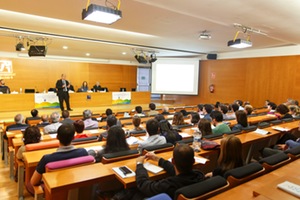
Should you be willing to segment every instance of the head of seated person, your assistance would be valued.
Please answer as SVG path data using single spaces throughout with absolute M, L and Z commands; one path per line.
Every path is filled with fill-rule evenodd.
M 219 123 L 223 122 L 223 116 L 221 112 L 219 111 L 212 111 L 210 115 L 211 116 L 213 125 L 215 125 L 215 126 Z
M 146 125 L 146 129 L 150 137 L 151 136 L 159 134 L 159 122 L 155 119 L 151 119 L 147 121 Z
M 113 113 L 112 109 L 108 108 L 107 108 L 105 112 L 107 117 L 110 115 L 114 114 Z
M 70 114 L 68 110 L 64 110 L 63 112 L 62 110 L 62 118 L 64 118 L 65 119 L 70 117 Z
M 249 105 L 245 105 L 244 108 L 247 115 L 251 115 L 253 111 L 253 107 L 252 106 L 248 104 Z
M 75 129 L 73 125 L 71 124 L 64 124 L 60 126 L 57 131 L 57 138 L 62 146 L 67 146 L 71 145 L 71 143 L 74 137 L 75 133 Z
M 184 116 L 183 116 L 182 112 L 176 112 L 173 117 L 172 124 L 173 125 L 181 125 L 185 124 L 184 120 Z
M 239 110 L 235 112 L 236 116 L 237 124 L 239 124 L 243 127 L 247 127 L 248 125 L 248 120 L 246 112 L 242 110 Z
M 195 112 L 192 112 L 190 115 L 190 122 L 195 125 L 197 125 L 200 119 L 200 117 L 199 113 Z
M 125 133 L 121 126 L 114 125 L 108 130 L 108 134 L 106 142 L 106 145 L 104 149 L 104 153 L 110 153 L 122 151 L 128 150 L 130 149 L 128 143 L 127 144 Z
M 134 129 L 137 130 L 143 130 L 140 126 L 141 122 L 141 118 L 140 117 L 136 115 L 137 116 L 133 116 L 132 120 L 133 126 L 134 124 Z
M 212 130 L 210 121 L 206 119 L 202 118 L 199 122 L 198 124 L 198 128 L 201 132 L 203 137 L 204 136 L 213 134 L 212 133 Z
M 37 117 L 38 115 L 38 110 L 36 109 L 32 109 L 31 112 L 31 116 L 33 117 Z
M 281 118 L 288 118 L 289 113 L 289 109 L 286 105 L 282 104 L 281 104 L 277 106 L 276 111 L 278 113 L 283 117 Z
M 75 122 L 74 120 L 73 126 L 74 124 L 75 131 L 78 135 L 79 134 L 83 133 L 85 126 L 84 127 L 84 122 L 81 120 L 76 120 Z
M 57 112 L 53 112 L 50 117 L 51 121 L 51 123 L 58 123 L 60 119 L 60 114 Z
M 143 110 L 141 106 L 136 106 L 135 108 L 136 114 L 143 114 Z
M 188 173 L 192 171 L 193 165 L 195 161 L 194 156 L 194 151 L 189 145 L 185 144 L 179 144 L 181 145 L 176 145 L 176 146 L 173 151 L 173 155 L 172 162 L 174 164 L 176 172 L 176 174 L 181 174 Z
M 87 109 L 83 111 L 83 118 L 84 120 L 89 119 L 91 119 L 92 115 L 92 111 L 88 109 Z
M 154 103 L 150 103 L 149 105 L 149 109 L 153 111 L 156 109 L 156 105 Z
M 157 115 L 153 118 L 155 119 L 159 122 L 163 120 L 165 120 L 165 119 L 164 115 L 160 114 Z
M 40 142 L 41 136 L 41 134 L 39 128 L 35 126 L 30 126 L 26 128 L 24 132 L 23 139 L 24 145 L 29 144 L 36 143 Z
M 47 114 L 43 114 L 41 117 L 41 122 L 44 123 L 49 123 L 49 116 Z
M 15 123 L 18 124 L 23 124 L 24 122 L 24 116 L 21 114 L 17 114 L 14 118 Z

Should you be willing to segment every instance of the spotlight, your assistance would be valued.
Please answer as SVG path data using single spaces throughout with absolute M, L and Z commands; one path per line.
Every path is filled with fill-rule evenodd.
M 207 40 L 211 39 L 211 36 L 206 30 L 204 31 L 199 35 L 199 39 L 203 40 Z
M 252 42 L 248 40 L 238 39 L 234 39 L 236 40 L 232 40 L 228 41 L 228 45 L 229 47 L 240 48 L 245 48 L 250 47 L 252 46 Z
M 16 46 L 16 51 L 22 51 L 26 50 L 22 42 L 19 42 Z
M 149 63 L 152 63 L 156 61 L 157 60 L 156 56 L 157 55 L 153 53 L 153 54 L 150 55 Z
M 117 9 L 113 9 L 108 7 L 101 6 L 93 4 L 91 4 L 86 8 L 88 9 L 83 9 L 82 14 L 82 18 L 83 20 L 87 20 L 97 22 L 108 24 L 111 24 L 122 18 L 122 13 L 121 11 Z
M 136 55 L 135 56 L 136 60 L 140 63 L 143 64 L 147 64 L 147 62 L 148 62 L 144 56 Z

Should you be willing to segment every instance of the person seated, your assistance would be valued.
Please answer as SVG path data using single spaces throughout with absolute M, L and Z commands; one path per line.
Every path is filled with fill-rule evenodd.
M 172 126 L 175 126 L 187 124 L 188 123 L 185 123 L 183 114 L 181 113 L 183 112 L 176 112 L 173 117 L 172 124 Z
M 38 124 L 36 125 L 39 127 L 44 127 L 50 124 L 49 120 L 49 116 L 45 114 L 44 113 L 41 117 L 41 122 Z
M 198 104 L 197 107 L 197 111 L 199 114 L 201 119 L 202 118 L 204 117 L 203 111 L 204 105 L 202 104 Z
M 23 152 L 27 151 L 26 150 L 25 145 L 29 144 L 38 143 L 40 142 L 41 138 L 41 134 L 39 128 L 36 126 L 30 126 L 26 128 L 23 135 L 23 140 L 24 144 L 19 148 L 16 156 L 18 160 L 23 160 Z
M 6 128 L 6 131 L 9 131 L 11 129 L 19 128 L 21 129 L 19 130 L 24 129 L 28 127 L 28 125 L 24 123 L 24 116 L 21 114 L 17 114 L 14 118 L 14 120 L 15 124 L 8 125 Z
M 277 106 L 274 102 L 269 102 L 267 107 L 269 110 L 268 114 L 275 114 Z
M 248 104 L 249 105 L 246 105 L 244 106 L 244 110 L 247 115 L 251 115 L 253 111 L 253 107 L 252 106 Z
M 201 130 L 202 136 L 204 136 L 214 134 L 212 133 L 212 129 L 210 121 L 206 119 L 202 118 L 202 120 L 201 118 L 198 124 L 198 128 L 200 132 Z
M 79 89 L 80 92 L 87 92 L 89 90 L 88 87 L 87 81 L 84 81 L 82 84 L 82 85 Z
M 289 106 L 289 108 L 290 112 L 289 112 L 292 116 L 294 118 L 300 116 L 300 112 L 299 107 L 295 105 L 293 105 Z
M 224 176 L 225 172 L 227 172 L 227 171 L 235 168 L 244 166 L 244 162 L 242 152 L 242 144 L 239 138 L 233 135 L 229 135 L 224 137 L 221 141 L 220 146 L 220 154 L 218 160 L 218 164 L 217 168 L 213 170 L 212 175 L 214 176 L 221 175 L 219 176 Z M 209 174 L 207 174 L 207 176 L 212 176 Z
M 0 79 L 0 87 L 1 91 L 0 89 L 1 92 L 7 94 L 5 93 L 9 94 L 10 92 L 10 88 L 9 87 L 5 85 L 5 83 L 4 79 Z
M 102 89 L 100 84 L 98 80 L 94 86 L 93 86 L 92 90 L 95 92 L 101 91 Z
M 62 124 L 59 122 L 60 118 L 60 114 L 57 112 L 53 112 L 50 117 L 51 120 L 51 124 L 48 125 L 44 127 L 44 131 L 43 129 L 44 134 L 55 133 L 56 133 L 58 129 Z
M 140 126 L 141 122 L 141 118 L 138 116 L 133 116 L 132 121 L 132 122 L 134 126 L 135 127 L 131 130 L 129 131 L 138 131 L 145 130 L 141 127 Z
M 163 106 L 162 113 L 160 114 L 165 115 L 169 115 L 170 113 L 169 114 L 169 109 L 166 105 L 164 108 Z
M 247 113 L 246 115 L 245 111 L 241 110 L 237 110 L 239 111 L 236 111 L 236 116 L 237 124 L 232 127 L 232 130 L 242 130 L 242 128 L 245 128 L 249 126 L 248 122 Z
M 108 130 L 100 134 L 99 139 L 98 137 L 98 141 L 102 141 L 104 137 L 105 140 L 106 139 L 108 135 L 108 132 L 110 128 L 111 127 L 115 125 L 117 125 L 117 121 L 118 121 L 116 117 L 114 115 L 110 115 L 107 117 L 106 124 L 106 130 Z
M 230 119 L 236 119 L 236 117 L 235 113 L 238 109 L 239 111 L 239 106 L 235 103 L 229 105 L 229 109 L 228 114 L 227 114 Z
M 156 109 L 156 105 L 154 103 L 150 103 L 149 106 L 150 111 L 147 113 L 149 117 L 150 116 L 151 116 L 159 114 L 159 112 L 154 109 Z
M 223 123 L 223 116 L 221 112 L 219 111 L 214 111 L 211 113 L 212 123 L 212 124 L 216 127 L 212 129 L 213 134 L 221 133 L 230 132 L 231 130 L 229 126 L 227 124 Z
M 31 112 L 31 116 L 33 117 L 28 117 L 25 119 L 25 123 L 28 124 L 28 120 L 37 120 L 41 119 L 38 115 L 38 110 L 36 109 L 32 109 Z
M 57 138 L 59 141 L 59 147 L 55 153 L 49 154 L 44 155 L 39 162 L 30 180 L 30 184 L 28 184 L 28 190 L 33 194 L 34 192 L 32 186 L 36 186 L 41 184 L 42 176 L 44 172 L 45 174 L 45 166 L 48 164 L 46 163 L 74 158 L 75 158 L 88 155 L 87 151 L 83 148 L 75 148 L 71 143 L 73 139 L 75 134 L 75 130 L 73 125 L 69 124 L 63 124 L 58 128 L 57 133 Z
M 92 114 L 91 110 L 88 109 L 83 111 L 83 116 L 85 129 L 98 129 L 98 122 L 94 120 L 92 120 Z
M 68 110 L 64 110 L 63 112 L 62 110 L 62 116 L 63 120 L 60 122 L 63 124 L 73 124 L 74 122 L 74 120 L 70 119 L 70 115 Z
M 91 135 L 83 133 L 84 129 L 85 129 L 84 122 L 81 120 L 77 120 L 73 122 L 73 124 L 75 129 L 76 135 L 75 134 L 74 139 L 81 138 L 86 138 L 90 136 Z
M 236 100 L 235 103 L 236 104 L 239 106 L 238 110 L 244 110 L 243 103 L 243 101 L 241 100 Z
M 123 151 L 130 150 L 128 143 L 127 144 L 125 133 L 121 126 L 114 125 L 108 130 L 107 141 L 106 139 L 106 144 L 103 149 L 99 150 L 97 150 L 93 149 L 88 151 L 88 154 L 94 156 L 96 161 L 97 162 L 101 162 L 102 158 L 102 155 L 108 153 L 113 153 Z
M 163 120 L 159 121 L 159 127 L 160 135 L 165 137 L 168 144 L 169 143 L 176 144 L 176 142 L 182 140 L 182 136 L 179 134 L 177 130 L 173 129 L 172 125 L 166 120 Z
M 151 146 L 164 144 L 166 143 L 166 139 L 165 137 L 160 135 L 159 130 L 159 122 L 155 119 L 151 119 L 147 121 L 146 126 L 146 130 L 148 134 L 149 137 L 144 141 L 139 143 L 138 145 L 138 149 L 140 152 L 146 147 Z
M 194 112 L 190 113 L 190 120 L 191 124 L 194 124 L 192 125 L 197 126 L 200 120 L 200 116 L 198 112 Z
M 195 161 L 194 156 L 194 151 L 190 146 L 185 144 L 181 144 L 176 146 L 173 151 L 173 154 L 171 162 L 160 157 L 154 154 L 149 152 L 145 156 L 141 156 L 136 159 L 136 181 L 137 189 L 132 196 L 128 196 L 127 200 L 128 199 L 142 199 L 156 195 L 162 193 L 167 193 L 173 200 L 176 190 L 182 187 L 203 181 L 205 177 L 204 177 L 203 173 L 197 170 L 193 170 L 193 165 Z M 143 164 L 145 160 L 152 160 L 158 162 L 158 165 L 164 169 L 169 176 L 160 180 L 150 180 L 148 174 L 147 170 L 144 168 Z
M 292 118 L 294 117 L 290 114 L 289 113 L 289 109 L 286 105 L 282 104 L 278 105 L 276 109 L 276 113 L 280 114 L 278 115 L 277 115 L 279 119 L 283 119 Z
M 203 118 L 209 120 L 211 123 L 212 120 L 210 115 L 213 110 L 213 106 L 210 104 L 205 104 L 203 107 L 203 116 L 204 114 Z
M 141 106 L 136 106 L 135 109 L 135 115 L 140 116 L 141 117 L 146 115 L 144 114 Z

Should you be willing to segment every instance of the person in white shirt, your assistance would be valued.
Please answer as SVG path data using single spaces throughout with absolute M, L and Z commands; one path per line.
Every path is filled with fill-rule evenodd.
M 62 124 L 59 122 L 60 118 L 60 114 L 57 112 L 53 112 L 50 117 L 51 119 L 51 124 L 48 125 L 44 127 L 44 134 L 55 133 L 56 133 L 58 129 Z

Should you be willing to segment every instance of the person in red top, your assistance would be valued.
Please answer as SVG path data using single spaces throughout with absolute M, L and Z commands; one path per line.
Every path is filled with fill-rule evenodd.
M 75 128 L 76 134 L 74 137 L 74 139 L 81 138 L 85 138 L 89 137 L 89 135 L 84 133 L 83 133 L 85 126 L 84 127 L 84 122 L 81 120 L 76 120 L 73 124 Z

